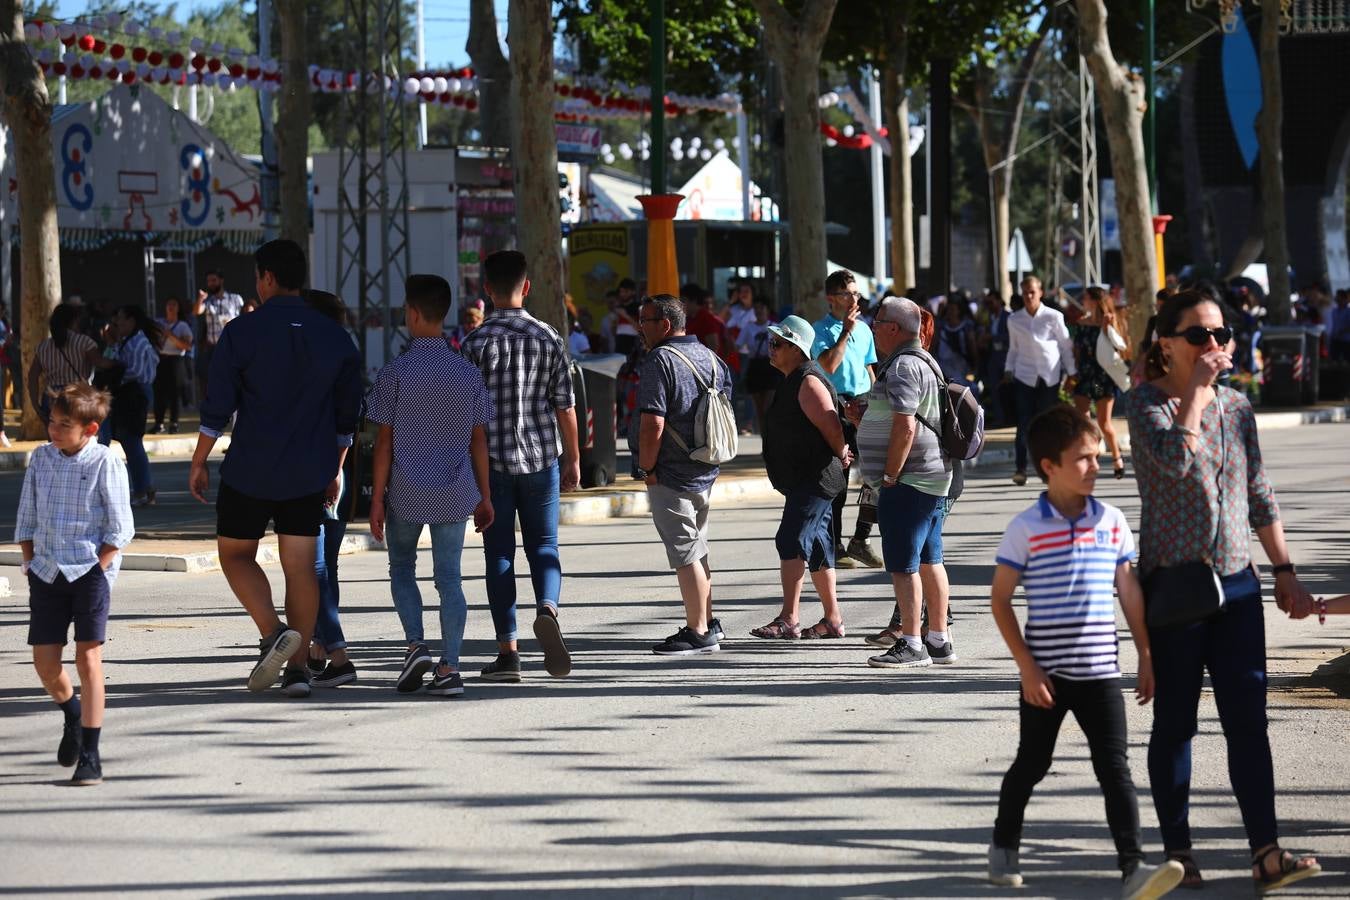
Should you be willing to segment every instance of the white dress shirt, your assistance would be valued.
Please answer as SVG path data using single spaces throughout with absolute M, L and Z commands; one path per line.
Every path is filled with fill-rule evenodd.
M 1042 303 L 1033 317 L 1024 308 L 1013 313 L 1008 320 L 1009 347 L 1005 369 L 1016 381 L 1034 387 L 1039 379 L 1047 385 L 1059 385 L 1063 374 L 1076 375 L 1073 345 L 1062 314 Z

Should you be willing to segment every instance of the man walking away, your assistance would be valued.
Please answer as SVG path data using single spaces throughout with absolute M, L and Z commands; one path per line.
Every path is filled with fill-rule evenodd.
M 533 629 L 543 651 L 546 671 L 557 678 L 571 673 L 571 660 L 558 623 L 562 576 L 557 542 L 559 493 L 577 488 L 580 470 L 577 429 L 569 355 L 564 341 L 552 327 L 530 315 L 523 306 L 530 289 L 524 255 L 517 251 L 497 251 L 484 260 L 484 288 L 495 308 L 466 339 L 461 352 L 480 369 L 495 411 L 487 429 L 493 523 L 484 533 L 487 592 L 499 649 L 498 658 L 482 670 L 481 677 L 488 681 L 519 682 L 521 675 L 516 629 L 515 524 L 518 515 L 538 610 Z
M 302 248 L 290 240 L 268 241 L 255 254 L 257 289 L 262 306 L 255 314 L 231 320 L 222 330 L 214 352 L 208 393 L 201 409 L 201 427 L 188 481 L 192 495 L 204 503 L 209 485 L 207 457 L 233 415 L 236 419 L 229 453 L 221 465 L 217 507 L 218 548 L 225 577 L 262 635 L 259 660 L 247 681 L 251 692 L 271 687 L 288 661 L 282 690 L 290 697 L 306 697 L 311 692 L 305 661 L 317 614 L 319 597 L 314 565 L 325 498 L 337 496 L 341 448 L 351 446 L 361 406 L 361 361 L 354 343 L 339 324 L 306 304 L 300 294 L 308 273 Z M 256 560 L 258 545 L 270 522 L 275 527 L 285 582 L 286 624 L 276 614 L 269 580 Z
M 711 571 L 708 559 L 708 517 L 711 488 L 719 473 L 719 467 L 690 459 L 690 450 L 696 449 L 695 422 L 706 387 L 712 387 L 731 397 L 731 374 L 728 366 L 694 336 L 687 334 L 685 305 L 676 297 L 662 294 L 648 298 L 641 310 L 640 327 L 649 351 L 640 374 L 637 405 L 641 415 L 637 452 L 637 474 L 646 482 L 653 521 L 665 546 L 670 566 L 676 570 L 687 624 L 652 650 L 659 655 L 688 655 L 718 651 L 722 629 L 712 615 Z M 685 447 L 672 437 L 678 435 Z
M 199 290 L 193 314 L 202 321 L 203 333 L 195 355 L 198 378 L 199 404 L 206 396 L 212 357 L 226 325 L 243 313 L 244 299 L 238 294 L 226 291 L 223 277 L 217 269 L 206 273 L 206 290 Z
M 1023 308 L 1013 313 L 1008 320 L 1009 345 L 1004 378 L 1012 381 L 1017 423 L 1013 483 L 1021 486 L 1027 481 L 1027 428 L 1032 418 L 1058 403 L 1060 386 L 1065 375 L 1072 377 L 1076 375 L 1073 345 L 1062 313 L 1042 303 L 1043 292 L 1040 279 L 1029 275 L 1022 283 Z

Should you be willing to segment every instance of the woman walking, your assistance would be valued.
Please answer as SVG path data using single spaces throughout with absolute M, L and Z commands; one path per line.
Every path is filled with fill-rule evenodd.
M 1129 389 L 1129 369 L 1122 355 L 1127 346 L 1120 334 L 1113 303 L 1101 287 L 1088 287 L 1083 296 L 1084 316 L 1073 329 L 1074 350 L 1078 376 L 1073 392 L 1074 404 L 1081 413 L 1087 416 L 1095 403 L 1098 424 L 1112 458 L 1115 479 L 1124 478 L 1125 470 L 1118 439 L 1112 420 L 1113 407 L 1118 395 Z
M 164 317 L 157 321 L 162 333 L 163 341 L 159 348 L 159 360 L 154 383 L 155 433 L 165 433 L 164 414 L 169 413 L 168 433 L 178 433 L 182 383 L 185 356 L 193 344 L 193 331 L 181 317 L 181 304 L 178 298 L 172 296 L 166 300 Z
M 73 304 L 61 304 L 54 309 L 49 318 L 50 336 L 39 343 L 27 379 L 29 398 L 45 423 L 49 418 L 48 392 L 56 391 L 68 384 L 79 382 L 89 382 L 95 368 L 104 366 L 104 361 L 94 340 L 77 331 L 82 308 Z M 46 390 L 38 389 L 41 383 Z
M 943 306 L 941 327 L 938 332 L 938 344 L 936 358 L 945 377 L 950 380 L 961 381 L 973 381 L 976 340 L 975 327 L 969 316 L 969 311 L 964 295 L 956 292 Z
M 160 328 L 139 305 L 124 305 L 112 314 L 111 329 L 117 341 L 115 359 L 125 367 L 120 384 L 114 388 L 110 427 L 105 444 L 114 439 L 120 442 L 126 455 L 132 507 L 154 505 L 156 500 L 149 462 L 143 443 L 147 414 L 153 399 L 153 387 L 159 362 L 158 346 L 162 343 Z
M 751 631 L 752 636 L 769 639 L 844 638 L 845 632 L 836 593 L 834 546 L 831 528 L 833 499 L 846 485 L 845 469 L 853 460 L 837 413 L 838 399 L 830 380 L 809 354 L 816 335 L 811 325 L 799 316 L 789 316 L 779 325 L 768 326 L 772 365 L 785 376 L 765 417 L 763 431 L 764 460 L 773 487 L 785 496 L 783 515 L 775 540 L 779 555 L 783 599 L 782 612 L 769 624 Z M 823 606 L 824 617 L 815 625 L 802 630 L 799 620 L 800 595 L 807 567 Z
M 1158 316 L 1157 337 L 1146 362 L 1149 380 L 1128 394 L 1128 416 L 1142 502 L 1138 561 L 1145 593 L 1156 686 L 1148 765 L 1154 802 L 1167 854 L 1186 868 L 1185 887 L 1200 887 L 1203 878 L 1193 855 L 1189 818 L 1191 751 L 1204 672 L 1208 671 L 1227 747 L 1229 775 L 1252 853 L 1252 874 L 1257 890 L 1264 894 L 1321 872 L 1316 858 L 1284 852 L 1278 845 L 1273 766 L 1267 731 L 1266 696 L 1266 644 L 1260 582 L 1251 559 L 1248 528 L 1254 528 L 1273 567 L 1277 605 L 1294 619 L 1308 616 L 1313 602 L 1295 574 L 1286 545 L 1273 490 L 1263 469 L 1252 408 L 1244 395 L 1214 382 L 1230 366 L 1233 335 L 1216 303 L 1199 292 L 1183 292 L 1170 299 Z

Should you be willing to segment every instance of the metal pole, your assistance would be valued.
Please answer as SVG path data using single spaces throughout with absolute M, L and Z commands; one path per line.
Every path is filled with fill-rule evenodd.
M 1156 55 L 1154 0 L 1144 0 L 1145 46 L 1145 61 L 1144 70 L 1146 107 L 1143 122 L 1143 134 L 1147 176 L 1147 182 L 1150 194 L 1152 211 L 1156 214 L 1158 210 L 1156 174 L 1156 122 L 1155 107 L 1156 101 L 1154 60 Z
M 279 234 L 279 198 L 278 165 L 273 116 L 273 95 L 271 91 L 261 90 L 257 92 L 260 119 L 262 159 L 261 182 L 262 217 L 265 240 L 274 240 Z M 259 55 L 265 59 L 271 58 L 272 0 L 258 0 L 257 13 L 259 34 L 258 45 Z
M 67 103 L 67 77 L 64 75 L 60 75 L 58 81 L 58 102 L 63 105 Z
M 670 151 L 665 142 L 664 101 L 665 79 L 665 0 L 650 0 L 652 53 L 651 62 L 651 104 L 652 110 L 651 133 L 652 137 L 651 160 L 651 195 L 656 196 L 665 194 L 667 189 L 666 178 L 666 154 Z
M 189 86 L 188 95 L 188 115 L 191 121 L 195 123 L 199 122 L 198 115 L 198 86 L 195 84 Z
M 932 123 L 933 129 L 929 138 L 933 192 L 930 201 L 930 242 L 932 267 L 930 275 L 930 284 L 936 287 L 933 295 L 946 295 L 950 292 L 952 279 L 951 230 L 952 168 L 951 162 L 952 140 L 952 91 L 951 87 L 952 61 L 947 58 L 935 58 L 930 63 L 930 90 Z
M 749 221 L 753 218 L 751 206 L 751 182 L 750 151 L 748 120 L 743 107 L 738 110 L 737 121 L 738 156 L 741 175 L 741 185 L 743 220 Z
M 885 192 L 883 152 L 878 142 L 873 141 L 870 152 L 873 247 L 873 276 L 879 285 L 884 283 L 886 279 L 887 244 L 885 230 Z M 868 80 L 869 112 L 873 122 L 880 126 L 882 119 L 881 86 L 878 70 L 873 66 Z M 901 152 L 898 148 L 905 146 L 906 142 L 897 142 L 899 136 L 893 136 L 892 152 Z M 908 122 L 902 122 L 899 127 L 908 128 Z
M 415 22 L 416 26 L 415 42 L 416 64 L 419 71 L 425 71 L 426 63 L 424 11 L 424 0 L 416 0 Z M 428 116 L 427 105 L 424 99 L 419 99 L 418 103 L 419 113 L 417 136 L 419 150 L 424 148 L 428 141 Z

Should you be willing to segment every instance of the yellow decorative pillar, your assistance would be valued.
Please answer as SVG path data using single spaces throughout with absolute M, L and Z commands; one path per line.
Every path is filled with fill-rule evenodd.
M 679 296 L 679 275 L 677 263 L 673 222 L 676 212 L 684 197 L 678 194 L 659 194 L 638 196 L 648 223 L 647 242 L 647 295 L 666 294 Z M 658 151 L 654 146 L 653 153 Z
M 1157 273 L 1157 289 L 1162 290 L 1166 288 L 1166 273 L 1164 251 L 1164 235 L 1168 223 L 1174 218 L 1170 215 L 1154 215 L 1152 219 L 1155 238 L 1155 250 Z

